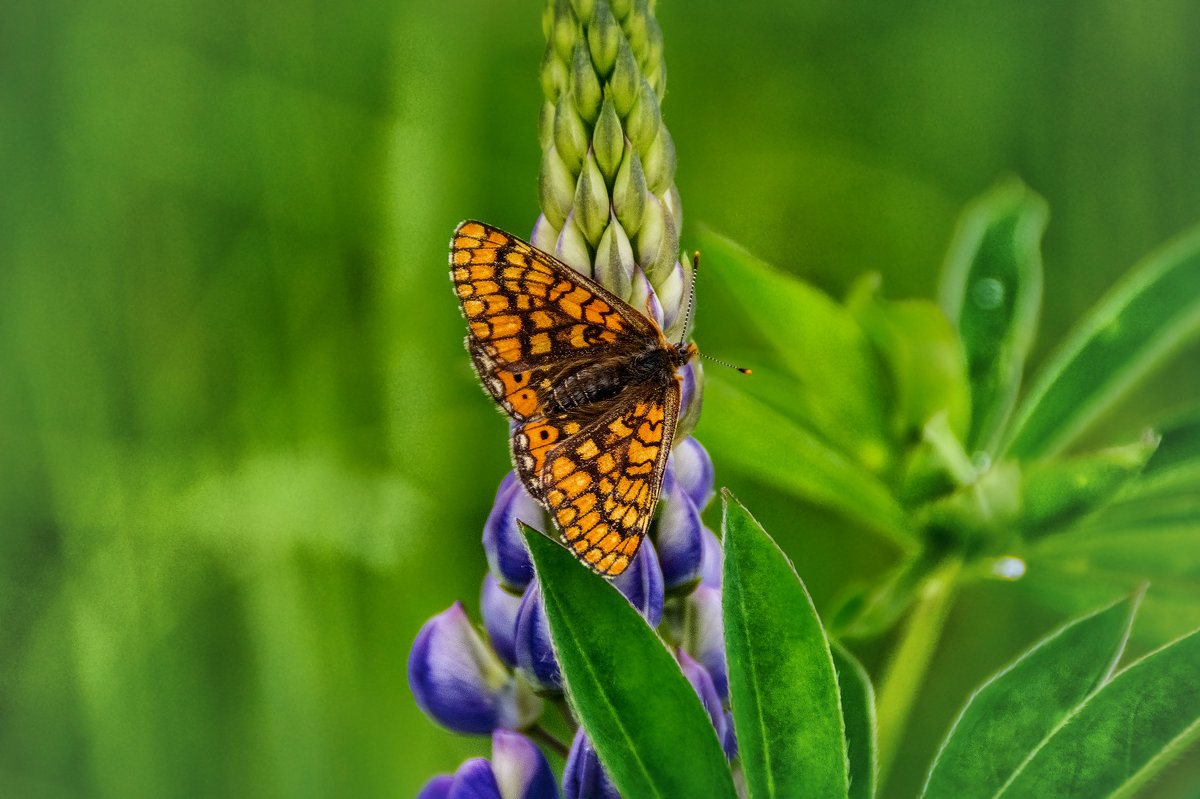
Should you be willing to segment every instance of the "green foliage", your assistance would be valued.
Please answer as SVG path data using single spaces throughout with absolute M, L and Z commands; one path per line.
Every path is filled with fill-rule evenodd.
M 814 797 L 847 796 L 848 784 L 845 731 L 834 663 L 827 638 L 808 595 L 786 556 L 739 503 L 726 491 L 723 527 L 723 610 L 726 652 L 729 663 L 730 702 L 749 796 L 753 799 L 799 796 Z
M 715 799 L 737 796 L 711 721 L 669 651 L 626 599 L 610 583 L 584 568 L 562 547 L 531 528 L 522 526 L 542 588 L 552 637 L 566 683 L 567 696 L 616 787 L 625 795 L 655 797 L 711 796 Z

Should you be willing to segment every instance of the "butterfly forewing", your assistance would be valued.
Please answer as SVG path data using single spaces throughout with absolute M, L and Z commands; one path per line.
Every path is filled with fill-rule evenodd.
M 594 570 L 611 577 L 624 571 L 645 536 L 659 493 L 679 411 L 680 389 L 673 369 L 688 358 L 666 342 L 653 322 L 620 299 L 554 257 L 489 225 L 468 221 L 459 226 L 451 243 L 451 274 L 468 326 L 467 348 L 484 387 L 516 425 L 511 440 L 514 465 L 524 485 L 547 509 L 572 551 Z M 636 369 L 631 366 L 639 353 L 649 353 L 654 367 Z

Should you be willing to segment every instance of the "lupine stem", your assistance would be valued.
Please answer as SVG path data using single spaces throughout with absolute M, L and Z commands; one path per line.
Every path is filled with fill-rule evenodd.
M 957 591 L 962 564 L 958 558 L 952 558 L 935 571 L 925 583 L 916 604 L 905 623 L 878 692 L 877 710 L 879 785 L 886 785 L 886 777 L 903 740 L 908 718 L 917 695 L 925 679 L 928 667 L 943 632 L 946 619 Z
M 530 739 L 555 752 L 565 759 L 569 753 L 569 746 L 554 736 L 540 724 L 538 724 L 523 731 Z

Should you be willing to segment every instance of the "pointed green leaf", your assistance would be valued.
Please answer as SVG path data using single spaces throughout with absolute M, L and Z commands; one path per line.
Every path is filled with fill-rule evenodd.
M 849 799 L 870 799 L 875 796 L 877 769 L 875 702 L 874 691 L 867 673 L 860 663 L 842 646 L 834 641 L 831 648 L 837 674 L 843 718 L 845 722 L 849 780 Z
M 1151 370 L 1165 361 L 1175 350 L 1194 337 L 1200 328 L 1200 226 L 1151 254 L 1138 264 L 1078 323 L 1042 367 L 1013 419 L 1006 450 L 1019 459 L 1033 459 L 1052 455 L 1069 445 L 1086 427 L 1104 413 Z
M 866 468 L 832 447 L 824 440 L 766 402 L 748 393 L 742 381 L 758 380 L 759 376 L 722 375 L 713 371 L 705 376 L 705 414 L 697 431 L 708 449 L 725 467 L 738 469 L 771 485 L 818 504 L 828 506 L 890 538 L 903 548 L 913 548 L 915 539 L 908 527 L 905 514 L 887 487 Z
M 1069 459 L 1059 459 L 1031 464 L 1022 475 L 1022 507 L 1018 524 L 1025 538 L 1030 539 L 1063 530 L 1067 526 L 1111 501 L 1124 486 L 1132 482 L 1142 470 L 1158 445 L 1157 437 L 1149 436 L 1140 441 Z
M 1159 445 L 1147 463 L 1144 471 L 1129 493 L 1132 498 L 1148 497 L 1179 493 L 1194 494 L 1196 486 L 1200 485 L 1200 407 L 1194 407 L 1157 426 L 1156 430 L 1161 437 Z
M 1012 409 L 1019 388 L 1025 360 L 1036 331 L 1042 291 L 1042 269 L 1040 242 L 1048 212 L 1045 201 L 1017 180 L 1010 180 L 996 187 L 972 203 L 962 215 L 944 269 L 938 296 L 943 309 L 960 334 L 966 351 L 971 383 L 972 416 L 969 434 L 965 440 L 968 450 L 994 451 L 1000 432 Z
M 730 701 L 746 783 L 751 799 L 774 797 L 846 797 L 848 780 L 845 734 L 836 675 L 829 644 L 813 605 L 792 564 L 751 515 L 725 489 L 724 508 L 723 618 L 729 671 Z
M 642 797 L 712 796 L 734 798 L 732 778 L 712 724 L 699 699 L 662 641 L 616 588 L 578 562 L 563 546 L 522 524 L 545 601 L 550 630 L 570 700 L 608 774 L 623 795 Z
M 942 311 L 934 303 L 924 300 L 890 301 L 879 296 L 879 276 L 871 275 L 859 280 L 846 303 L 885 361 L 896 396 L 894 412 L 901 436 L 907 438 L 920 429 L 936 414 L 943 412 L 951 429 L 960 440 L 966 439 L 971 411 L 971 394 L 965 354 L 960 339 Z
M 719 319 L 722 342 L 755 355 L 754 361 L 738 365 L 753 367 L 756 376 L 774 369 L 790 381 L 789 415 L 808 428 L 816 431 L 845 455 L 877 471 L 886 467 L 892 450 L 887 429 L 888 386 L 871 343 L 849 312 L 821 292 L 757 259 L 732 242 L 709 231 L 702 231 L 698 237 L 703 260 L 699 278 L 703 297 L 698 323 L 707 318 Z M 720 356 L 729 352 L 708 352 Z
M 929 797 L 993 797 L 1020 767 L 1030 753 L 1109 676 L 1124 647 L 1130 625 L 1140 597 L 1139 593 L 1083 618 L 1075 620 L 1044 639 L 980 688 L 965 707 L 935 758 L 923 795 Z M 1050 791 L 1042 796 L 1060 795 Z
M 1197 665 L 1200 661 L 1200 631 L 1171 643 L 1123 670 L 1078 708 L 1036 751 L 998 796 L 1008 798 L 1058 796 L 1100 797 L 1129 796 L 1200 735 L 1200 683 L 1197 679 Z

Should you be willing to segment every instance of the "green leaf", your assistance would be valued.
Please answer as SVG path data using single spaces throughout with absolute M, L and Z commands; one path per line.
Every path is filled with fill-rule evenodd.
M 567 694 L 608 774 L 622 795 L 644 797 L 710 796 L 734 798 L 736 794 L 726 760 L 712 724 L 699 699 L 663 642 L 616 588 L 578 562 L 563 546 L 522 524 L 545 601 L 551 635 L 565 681 Z
M 1077 324 L 1041 369 L 1015 416 L 1006 447 L 1009 454 L 1024 461 L 1050 456 L 1072 443 L 1086 427 L 1116 403 L 1138 381 L 1196 334 L 1200 326 L 1200 226 L 1143 259 Z
M 1040 241 L 1049 211 L 1043 199 L 1014 178 L 1001 184 L 974 201 L 962 215 L 945 264 L 939 292 L 941 306 L 961 336 L 970 372 L 972 413 L 969 435 L 964 439 L 968 450 L 994 451 L 1019 389 L 1024 363 L 1036 331 L 1042 291 L 1042 269 Z
M 831 649 L 838 680 L 842 712 L 845 723 L 850 799 L 870 799 L 876 794 L 877 770 L 875 696 L 868 674 L 859 662 L 840 644 L 833 642 Z
M 1193 633 L 1141 659 L 1117 675 L 1076 710 L 1047 740 L 1040 745 L 999 795 L 1006 798 L 1060 796 L 1129 796 L 1200 735 L 1200 683 L 1196 678 L 1196 664 L 1200 662 L 1200 633 Z
M 1160 437 L 1159 445 L 1147 463 L 1144 471 L 1129 493 L 1129 497 L 1136 498 L 1175 493 L 1195 494 L 1195 487 L 1200 484 L 1200 407 L 1194 407 L 1157 426 Z
M 751 799 L 771 797 L 847 797 L 848 786 L 845 730 L 830 645 L 806 590 L 786 556 L 746 510 L 725 489 L 724 508 L 723 618 L 729 670 L 730 701 L 746 783 Z
M 1083 700 L 1107 679 L 1124 648 L 1132 618 L 1141 597 L 1140 592 L 1091 615 L 1071 622 L 1046 638 L 990 680 L 970 699 L 936 756 L 922 796 L 931 797 L 993 797 L 1022 766 L 1028 756 Z M 1063 795 L 1052 791 L 1041 796 Z
M 889 537 L 904 549 L 913 549 L 916 544 L 904 513 L 887 487 L 867 469 L 788 416 L 748 393 L 743 382 L 758 379 L 758 374 L 745 378 L 735 374 L 731 377 L 711 372 L 705 376 L 705 412 L 696 433 L 725 468 L 737 469 L 768 484 L 818 504 L 830 507 L 873 530 Z
M 886 404 L 889 388 L 871 344 L 849 312 L 824 294 L 757 259 L 733 243 L 707 230 L 699 234 L 702 257 L 701 280 L 704 294 L 699 324 L 706 318 L 720 319 L 723 342 L 750 356 L 752 361 L 738 365 L 753 367 L 755 375 L 746 380 L 758 380 L 760 375 L 773 371 L 790 383 L 789 415 L 808 428 L 816 431 L 845 455 L 879 472 L 889 467 L 893 449 L 888 437 Z
M 1158 437 L 1147 437 L 1141 441 L 1070 459 L 1038 462 L 1030 465 L 1022 475 L 1022 505 L 1020 518 L 1017 522 L 1026 538 L 1034 538 L 1060 530 L 1111 501 L 1124 486 L 1136 478 L 1153 454 L 1158 444 Z
M 960 441 L 965 439 L 970 421 L 971 399 L 966 360 L 961 341 L 941 310 L 927 300 L 887 301 L 879 295 L 879 275 L 869 275 L 857 281 L 846 304 L 884 359 L 897 396 L 894 411 L 900 437 L 907 438 L 920 429 L 937 413 L 944 412 L 950 427 Z

